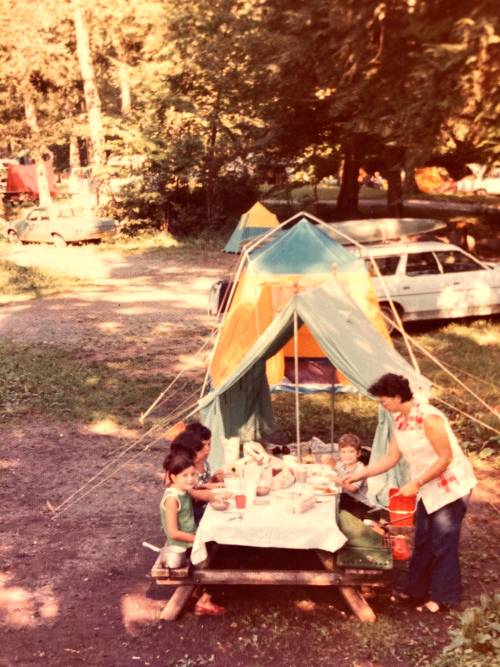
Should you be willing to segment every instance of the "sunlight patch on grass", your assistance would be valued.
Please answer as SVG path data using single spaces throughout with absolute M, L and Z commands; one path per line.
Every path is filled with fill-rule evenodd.
M 167 232 L 153 231 L 148 231 L 143 233 L 132 236 L 128 236 L 121 234 L 107 239 L 105 243 L 100 244 L 99 249 L 107 250 L 111 249 L 125 251 L 130 253 L 137 252 L 142 252 L 146 250 L 167 249 L 179 247 L 179 243 L 172 235 Z
M 60 605 L 50 586 L 43 586 L 34 590 L 27 589 L 12 583 L 13 575 L 7 574 L 0 574 L 0 619 L 4 626 L 16 629 L 27 628 L 33 628 L 53 621 L 59 614 Z
M 20 266 L 8 260 L 0 260 L 0 302 L 10 300 L 9 297 L 18 296 L 37 298 L 56 292 L 83 286 L 89 284 L 77 278 L 57 273 L 52 273 L 38 268 Z
M 55 348 L 47 344 L 23 345 L 7 341 L 0 341 L 0 381 L 2 388 L 0 399 L 0 422 L 30 414 L 42 414 L 47 417 L 80 421 L 87 424 L 97 422 L 102 419 L 112 419 L 122 423 L 136 419 L 168 383 L 168 378 L 159 375 L 141 374 L 133 377 L 128 371 L 135 361 L 129 361 L 126 366 L 116 369 L 105 363 L 89 362 L 78 358 L 77 354 Z
M 98 328 L 101 332 L 106 334 L 118 332 L 123 326 L 121 323 L 114 321 L 108 322 L 101 322 L 98 324 Z

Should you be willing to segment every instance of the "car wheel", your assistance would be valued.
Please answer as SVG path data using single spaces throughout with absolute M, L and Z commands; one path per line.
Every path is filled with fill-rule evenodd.
M 481 188 L 474 191 L 474 194 L 479 195 L 487 195 L 487 191 L 483 188 Z
M 15 244 L 19 244 L 20 242 L 20 240 L 17 234 L 14 230 L 10 230 L 8 233 L 8 239 L 10 243 Z
M 60 248 L 65 247 L 67 246 L 67 242 L 65 241 L 63 237 L 58 234 L 52 234 L 52 239 L 54 246 Z
M 397 322 L 395 322 L 395 317 L 393 311 L 389 303 L 385 303 L 380 305 L 380 309 L 385 323 L 388 331 L 391 335 L 397 330 L 396 328 Z M 401 308 L 395 305 L 395 307 L 400 317 L 402 313 Z

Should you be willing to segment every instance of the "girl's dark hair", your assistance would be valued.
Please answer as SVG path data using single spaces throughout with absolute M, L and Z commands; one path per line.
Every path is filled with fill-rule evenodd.
M 200 437 L 196 433 L 186 430 L 181 433 L 172 441 L 170 451 L 182 450 L 187 452 L 193 456 L 204 447 L 203 443 Z
M 369 393 L 377 397 L 382 396 L 394 397 L 399 396 L 403 402 L 411 400 L 413 396 L 408 380 L 402 376 L 391 373 L 387 373 L 382 376 L 368 388 Z
M 170 476 L 179 474 L 191 466 L 193 466 L 193 457 L 186 451 L 171 451 L 166 457 L 163 463 L 163 467 L 167 475 L 170 481 Z
M 208 441 L 211 437 L 211 431 L 205 426 L 199 422 L 194 422 L 186 425 L 186 432 L 194 433 L 196 435 L 203 441 Z

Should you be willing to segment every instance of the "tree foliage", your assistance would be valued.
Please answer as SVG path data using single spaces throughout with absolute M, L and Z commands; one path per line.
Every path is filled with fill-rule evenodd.
M 359 167 L 369 165 L 384 172 L 390 183 L 389 198 L 396 212 L 402 198 L 401 169 L 411 176 L 414 166 L 440 161 L 493 163 L 498 157 L 498 89 L 499 47 L 497 3 L 490 0 L 364 0 L 308 0 L 143 0 L 73 0 L 24 3 L 19 0 L 0 0 L 0 122 L 0 152 L 5 156 L 53 149 L 58 157 L 68 153 L 71 139 L 88 144 L 93 132 L 72 12 L 79 5 L 89 34 L 89 47 L 103 136 L 103 176 L 110 180 L 106 205 L 110 211 L 143 224 L 177 221 L 181 226 L 216 225 L 229 213 L 237 215 L 250 202 L 263 171 L 278 167 L 314 183 L 343 169 L 343 182 L 338 204 L 340 216 L 356 214 Z M 34 133 L 26 121 L 26 90 L 31 94 L 39 131 Z M 228 195 L 237 188 L 238 198 Z

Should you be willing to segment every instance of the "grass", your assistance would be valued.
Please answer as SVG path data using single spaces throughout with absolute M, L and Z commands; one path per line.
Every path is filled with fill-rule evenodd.
M 295 601 L 291 600 L 286 611 L 272 609 L 272 605 L 256 619 L 253 613 L 238 616 L 237 632 L 239 645 L 252 660 L 251 665 L 271 664 L 273 655 L 280 665 L 279 656 L 296 654 L 298 644 L 304 642 L 306 649 L 305 664 L 324 666 L 330 665 L 383 664 L 388 660 L 392 664 L 410 664 L 414 666 L 427 664 L 438 643 L 444 643 L 445 639 L 437 637 L 438 629 L 433 630 L 421 623 L 415 633 L 408 632 L 406 620 L 379 616 L 376 624 L 362 624 L 349 617 L 334 604 L 328 604 L 325 609 L 316 609 L 312 615 L 295 610 Z M 340 653 L 344 659 L 339 663 Z
M 113 345 L 107 344 L 103 360 L 97 360 L 84 349 L 68 350 L 62 345 L 15 343 L 0 339 L 0 422 L 7 422 L 35 416 L 85 423 L 111 417 L 118 423 L 136 425 L 138 416 L 168 384 L 173 374 L 158 372 L 154 350 L 139 357 L 113 358 Z M 361 625 L 327 603 L 308 616 L 290 604 L 273 607 L 271 602 L 257 617 L 250 601 L 244 613 L 227 622 L 237 623 L 238 641 L 250 664 L 258 665 L 269 664 L 273 655 L 276 663 L 294 647 L 304 645 L 305 664 L 335 665 L 340 652 L 351 660 L 343 664 L 367 664 L 386 661 L 390 664 L 429 665 L 448 641 L 442 624 L 424 622 L 412 627 L 388 607 L 374 625 Z M 410 330 L 413 337 L 433 353 L 489 404 L 497 406 L 500 375 L 500 321 L 493 319 L 415 326 Z M 335 398 L 335 430 L 337 434 L 347 431 L 354 431 L 368 444 L 375 427 L 376 403 L 354 395 L 340 395 Z M 499 421 L 442 370 L 430 362 L 422 353 L 417 353 L 423 373 L 439 385 L 435 394 L 497 428 Z M 302 439 L 307 440 L 314 435 L 329 441 L 331 412 L 330 398 L 326 396 L 307 396 L 300 399 Z M 479 457 L 491 449 L 490 462 L 498 448 L 498 437 L 464 416 L 457 416 L 447 408 L 462 443 Z M 272 438 L 277 442 L 294 441 L 294 396 L 286 394 L 273 397 L 278 428 Z M 202 249 L 202 241 L 187 242 L 180 245 L 161 245 L 154 236 L 122 245 L 132 252 L 181 253 L 187 260 Z M 476 621 L 469 615 L 457 621 L 459 631 L 472 645 L 464 645 L 464 652 L 471 648 L 482 652 L 488 638 L 480 642 L 468 631 Z M 195 667 L 213 662 L 210 655 L 186 656 L 178 661 L 177 667 Z M 456 653 L 450 656 L 450 664 L 473 666 L 474 662 L 459 662 Z M 476 553 L 464 551 L 464 557 L 472 563 L 477 562 Z M 402 339 L 397 338 L 394 344 L 403 351 Z M 229 641 L 227 649 L 229 655 L 236 649 Z M 55 282 L 47 283 L 47 289 L 54 289 Z M 44 292 L 38 277 L 36 287 Z M 483 574 L 493 577 L 494 573 L 487 570 Z
M 0 422 L 20 418 L 26 415 L 39 415 L 66 420 L 88 422 L 103 418 L 113 417 L 117 422 L 128 423 L 136 420 L 141 411 L 149 405 L 172 378 L 160 375 L 152 370 L 150 374 L 135 375 L 132 371 L 147 362 L 143 359 L 132 359 L 119 363 L 90 361 L 82 357 L 78 351 L 63 350 L 47 344 L 25 345 L 0 340 L 0 382 L 2 389 L 0 400 Z
M 75 277 L 62 274 L 48 272 L 37 268 L 20 266 L 8 260 L 0 260 L 0 302 L 11 300 L 10 297 L 18 297 L 39 298 L 57 292 L 74 289 L 88 284 L 89 283 Z
M 129 236 L 121 234 L 100 244 L 97 248 L 104 251 L 109 250 L 115 250 L 127 254 L 140 254 L 166 258 L 174 257 L 178 260 L 192 261 L 193 253 L 200 253 L 204 256 L 208 253 L 219 253 L 227 241 L 228 233 L 216 230 L 202 232 L 195 237 L 175 238 L 171 233 L 147 230 L 134 236 Z
M 284 186 L 274 186 L 264 195 L 264 199 L 289 199 L 293 202 L 300 202 L 304 201 L 315 200 L 315 196 L 313 187 L 309 185 L 294 187 L 288 192 Z M 317 198 L 319 202 L 336 202 L 340 190 L 340 186 L 319 186 L 317 189 Z M 387 199 L 387 191 L 361 186 L 359 193 L 359 199 Z

